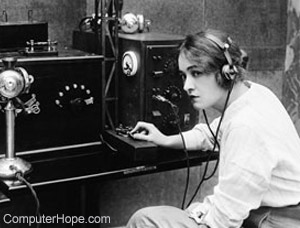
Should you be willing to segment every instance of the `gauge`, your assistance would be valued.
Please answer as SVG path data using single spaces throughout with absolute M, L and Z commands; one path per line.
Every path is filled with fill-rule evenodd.
M 138 62 L 136 53 L 132 51 L 128 51 L 124 53 L 122 60 L 122 69 L 125 75 L 130 76 L 134 76 L 136 73 L 138 69 Z

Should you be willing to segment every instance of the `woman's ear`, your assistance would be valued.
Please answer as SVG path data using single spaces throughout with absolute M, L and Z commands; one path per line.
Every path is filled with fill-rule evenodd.
M 222 74 L 221 72 L 218 72 L 215 74 L 215 78 L 218 85 L 222 88 L 226 90 L 227 90 L 231 87 L 231 83 L 235 82 L 234 81 L 226 79 Z
M 217 83 L 220 87 L 224 88 L 224 85 L 225 81 L 224 83 L 225 80 L 221 73 L 222 72 L 218 72 L 215 74 L 215 78 Z

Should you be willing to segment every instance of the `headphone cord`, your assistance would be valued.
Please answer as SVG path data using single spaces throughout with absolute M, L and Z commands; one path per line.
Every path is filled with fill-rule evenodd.
M 38 217 L 40 216 L 40 202 L 36 192 L 33 187 L 23 176 L 21 172 L 17 172 L 15 175 L 16 178 L 21 182 L 25 183 L 25 184 L 30 190 L 34 198 L 36 205 L 36 209 L 35 216 Z M 40 227 L 40 223 L 37 223 L 36 228 L 39 228 Z
M 220 120 L 217 127 L 216 132 L 216 134 L 214 134 L 209 124 L 205 110 L 203 110 L 205 121 L 214 139 L 214 143 L 213 148 L 209 153 L 207 158 L 203 174 L 201 179 L 194 193 L 187 206 L 188 207 L 192 202 L 196 196 L 198 192 L 204 181 L 205 181 L 211 178 L 215 173 L 217 169 L 219 162 L 219 156 L 218 155 L 217 162 L 213 171 L 212 174 L 207 177 L 206 176 L 208 170 L 208 166 L 212 155 L 214 153 L 217 146 L 219 147 L 219 153 L 220 151 L 220 146 L 217 139 L 221 125 L 222 122 L 225 114 L 231 93 L 233 89 L 234 83 L 234 79 L 231 84 L 231 86 L 227 94 L 227 95 L 222 113 L 221 114 Z
M 184 193 L 182 201 L 181 209 L 184 209 L 185 207 L 185 203 L 188 190 L 189 185 L 190 173 L 190 165 L 189 156 L 187 150 L 185 139 L 184 139 L 180 125 L 180 119 L 178 113 L 178 107 L 175 105 L 171 103 L 169 103 L 175 116 L 176 120 L 177 127 L 179 131 L 179 135 L 180 135 L 182 141 L 183 149 L 184 152 L 186 157 L 187 173 L 185 186 Z
M 215 141 L 214 140 L 214 144 L 215 142 L 220 152 L 220 145 L 215 134 L 213 132 L 209 124 L 208 118 L 207 117 L 206 112 L 207 111 L 203 110 L 203 115 L 205 119 L 205 121 L 210 131 L 213 136 Z M 215 167 L 211 175 L 208 175 L 210 176 L 204 179 L 207 180 L 211 178 L 215 173 L 218 167 L 219 161 L 219 157 L 218 155 L 217 161 L 215 165 Z

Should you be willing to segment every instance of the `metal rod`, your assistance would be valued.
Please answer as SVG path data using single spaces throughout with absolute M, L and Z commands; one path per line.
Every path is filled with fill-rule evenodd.
M 94 27 L 95 41 L 96 39 L 95 46 L 95 50 L 94 50 L 96 54 L 99 54 L 100 53 L 99 48 L 99 28 L 98 24 L 99 16 L 99 0 L 95 0 L 94 6 L 95 20 Z
M 119 25 L 119 18 L 121 15 L 121 5 L 123 5 L 123 1 L 119 0 L 115 0 L 115 19 L 114 23 L 115 28 L 114 31 L 115 53 L 115 66 L 117 66 L 119 65 L 118 60 L 119 62 L 119 30 L 117 29 Z M 119 91 L 118 93 L 119 85 L 119 71 L 118 67 L 115 67 L 114 72 L 115 96 L 116 99 L 115 104 L 115 114 L 114 112 L 115 118 L 115 124 L 116 126 L 119 122 Z
M 6 147 L 7 145 L 6 157 L 9 158 L 14 158 L 15 156 L 15 147 L 14 149 L 15 141 L 15 108 L 12 101 L 10 100 L 9 100 L 5 108 L 6 120 L 6 138 L 7 142 Z
M 106 45 L 106 25 L 107 21 L 105 17 L 110 15 L 106 15 L 105 0 L 101 0 L 100 10 L 101 14 L 101 53 L 104 57 L 104 61 L 102 62 L 101 75 L 101 92 L 102 92 L 101 96 L 102 100 L 101 115 L 102 122 L 101 127 L 101 132 L 105 129 L 106 121 L 106 107 L 107 109 L 106 102 L 105 88 L 106 84 L 106 68 L 108 64 L 107 65 Z

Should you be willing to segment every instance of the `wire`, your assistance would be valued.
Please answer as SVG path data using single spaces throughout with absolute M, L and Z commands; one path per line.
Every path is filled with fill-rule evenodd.
M 220 149 L 220 145 L 218 141 L 217 137 L 213 132 L 209 124 L 208 118 L 207 117 L 206 112 L 207 111 L 203 110 L 203 114 L 205 119 L 205 121 L 210 131 L 213 136 L 215 141 L 214 141 L 218 147 L 218 148 L 220 152 L 221 147 Z M 204 179 L 206 180 L 210 179 L 215 173 L 218 167 L 219 161 L 219 155 L 213 171 L 211 174 L 212 175 L 210 175 L 206 178 Z
M 178 107 L 172 103 L 170 102 L 167 103 L 171 106 L 171 107 L 176 119 L 177 119 L 176 121 L 177 127 L 179 131 L 179 134 L 181 138 L 183 146 L 183 150 L 185 154 L 186 158 L 187 172 L 186 181 L 183 198 L 182 201 L 181 209 L 184 209 L 185 207 L 185 203 L 188 190 L 189 186 L 190 172 L 190 165 L 189 156 L 187 150 L 186 143 L 184 139 L 180 125 L 180 119 L 178 113 Z
M 103 138 L 102 134 L 99 134 L 100 139 L 102 143 L 108 147 L 108 148 L 114 152 L 115 152 L 119 151 L 111 145 Z
M 205 110 L 203 110 L 204 115 L 206 122 L 206 123 L 212 134 L 219 149 L 219 154 L 221 149 L 219 144 L 218 141 L 217 137 L 220 129 L 221 123 L 223 120 L 230 96 L 234 85 L 234 79 L 231 84 L 231 86 L 228 92 L 227 96 L 223 110 L 219 123 L 216 133 L 216 135 L 215 136 L 209 124 L 206 114 Z M 220 156 L 218 156 L 216 164 L 214 169 L 212 173 L 208 177 L 204 178 L 204 180 L 208 180 L 209 179 L 214 175 L 216 171 L 220 160 Z
M 217 169 L 219 162 L 219 156 L 218 155 L 217 162 L 213 171 L 212 174 L 207 177 L 206 176 L 208 170 L 208 166 L 212 155 L 214 153 L 217 146 L 219 147 L 219 154 L 220 152 L 220 146 L 218 142 L 218 136 L 221 125 L 222 122 L 226 111 L 230 96 L 233 89 L 234 83 L 235 80 L 232 80 L 231 86 L 227 94 L 227 95 L 222 113 L 221 114 L 220 120 L 217 127 L 216 132 L 216 134 L 214 134 L 209 124 L 206 114 L 205 110 L 203 110 L 205 121 L 214 139 L 214 143 L 213 148 L 208 155 L 205 166 L 203 174 L 199 183 L 194 193 L 187 206 L 188 207 L 192 202 L 196 196 L 204 181 L 205 181 L 211 178 L 215 173 Z
M 202 110 L 203 115 L 208 128 L 214 139 L 214 141 L 215 139 L 214 144 L 215 142 L 220 150 L 220 146 L 215 134 L 214 133 L 211 128 L 209 124 L 209 123 L 206 112 L 205 110 Z
M 21 172 L 16 172 L 16 174 L 15 175 L 18 180 L 24 183 L 25 183 L 25 184 L 30 190 L 34 198 L 36 205 L 36 210 L 35 215 L 36 217 L 40 217 L 40 202 L 36 192 L 33 187 L 23 176 Z M 37 223 L 36 227 L 38 228 L 40 227 L 40 223 Z
M 205 180 L 205 178 L 208 168 L 209 162 L 213 153 L 215 152 L 216 144 L 214 144 L 214 146 L 212 150 L 208 155 L 205 166 L 203 174 L 199 183 L 192 197 L 188 203 L 187 206 L 188 207 L 192 202 L 196 196 L 199 190 L 202 185 L 202 184 Z

